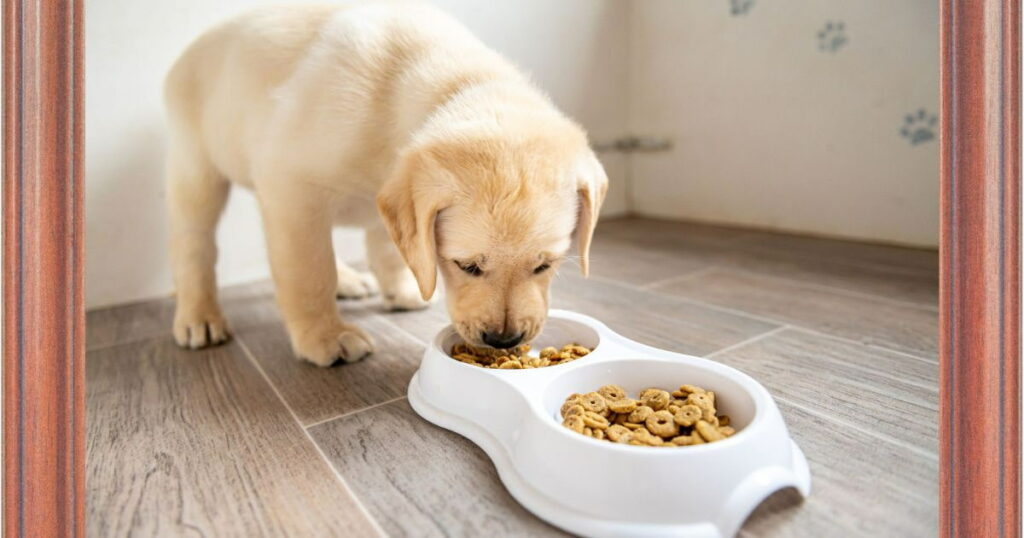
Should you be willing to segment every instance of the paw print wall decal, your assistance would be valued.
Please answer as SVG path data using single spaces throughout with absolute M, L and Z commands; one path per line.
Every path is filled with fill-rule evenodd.
M 935 139 L 935 129 L 937 122 L 937 116 L 927 113 L 925 109 L 919 109 L 916 114 L 909 114 L 905 116 L 905 120 L 900 132 L 902 137 L 906 138 L 912 145 L 917 145 Z
M 730 12 L 732 16 L 738 16 L 746 14 L 748 12 L 755 2 L 755 0 L 730 0 Z
M 819 50 L 822 51 L 834 53 L 847 43 L 848 39 L 845 33 L 845 25 L 842 21 L 836 22 L 830 21 L 817 33 Z

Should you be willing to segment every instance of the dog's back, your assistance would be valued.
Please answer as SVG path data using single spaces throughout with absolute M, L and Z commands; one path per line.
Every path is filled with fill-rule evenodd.
M 521 77 L 512 67 L 478 41 L 457 22 L 436 9 L 422 4 L 375 3 L 353 6 L 339 5 L 261 8 L 236 17 L 204 33 L 183 53 L 168 75 L 164 89 L 173 133 L 180 130 L 181 138 L 196 141 L 219 173 L 236 183 L 253 186 L 253 166 L 283 142 L 309 156 L 293 155 L 289 159 L 317 163 L 323 154 L 370 156 L 374 147 L 396 148 L 430 109 L 464 83 L 499 77 Z M 388 162 L 394 155 L 374 155 L 367 163 Z M 361 168 L 360 163 L 348 163 L 349 167 Z

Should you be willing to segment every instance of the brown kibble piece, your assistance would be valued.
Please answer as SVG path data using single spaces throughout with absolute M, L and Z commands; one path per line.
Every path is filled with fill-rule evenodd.
M 629 422 L 640 423 L 644 422 L 654 411 L 651 407 L 645 405 L 641 405 L 629 414 L 628 419 Z
M 673 437 L 679 434 L 679 425 L 675 422 L 672 413 L 665 410 L 655 412 L 648 417 L 645 422 L 647 429 L 652 433 L 661 437 Z
M 695 429 L 703 439 L 709 442 L 722 440 L 726 437 L 715 427 L 706 421 L 700 419 L 695 426 Z
M 646 390 L 641 393 L 641 404 L 650 407 L 652 410 L 657 411 L 665 409 L 671 399 L 670 394 L 666 391 L 652 388 Z
M 730 416 L 726 415 L 721 415 L 718 417 L 719 421 L 719 426 L 723 427 L 730 426 L 731 422 Z
M 522 369 L 523 367 L 522 363 L 517 360 L 509 360 L 497 367 L 500 369 Z
M 606 385 L 599 388 L 597 392 L 603 396 L 608 402 L 624 399 L 626 396 L 625 391 L 622 387 L 615 385 Z
M 598 413 L 603 412 L 606 408 L 607 404 L 603 396 L 596 392 L 592 392 L 584 395 L 581 399 L 581 403 L 586 410 Z
M 567 418 L 570 416 L 574 416 L 578 415 L 581 416 L 585 413 L 585 409 L 581 405 L 577 404 L 573 404 L 566 410 L 562 414 L 563 418 Z
M 674 419 L 677 424 L 681 426 L 691 426 L 702 417 L 702 410 L 694 404 L 688 404 L 681 407 L 674 415 Z
M 608 406 L 611 411 L 621 414 L 628 414 L 638 408 L 638 402 L 634 399 L 622 397 L 623 398 L 608 402 Z
M 736 433 L 734 432 L 736 431 L 733 427 L 729 426 L 723 426 L 719 428 L 720 432 L 727 437 L 731 436 Z
M 585 428 L 585 424 L 580 416 L 571 416 L 567 418 L 563 421 L 563 425 L 569 429 L 578 433 L 583 433 Z
M 681 397 L 685 397 L 693 393 L 706 393 L 705 389 L 693 385 L 685 384 L 680 386 L 678 392 L 682 393 Z
M 713 412 L 714 408 L 712 400 L 706 393 L 691 393 L 687 398 L 687 403 L 695 405 L 703 410 L 711 409 Z
M 606 436 L 612 441 L 618 441 L 621 436 L 628 434 L 632 431 L 631 430 L 621 425 L 615 424 L 617 425 L 611 425 L 606 431 Z
M 609 427 L 609 421 L 603 416 L 597 413 L 590 411 L 585 411 L 582 416 L 584 423 L 589 427 L 599 429 L 605 429 Z
M 650 446 L 659 446 L 665 443 L 664 442 L 661 437 L 655 435 L 645 429 L 633 430 L 633 439 L 639 441 L 645 445 Z
M 675 437 L 670 441 L 677 446 L 689 446 L 695 444 L 694 438 L 694 434 L 689 434 L 687 435 L 682 435 Z M 695 437 L 699 438 L 699 434 Z

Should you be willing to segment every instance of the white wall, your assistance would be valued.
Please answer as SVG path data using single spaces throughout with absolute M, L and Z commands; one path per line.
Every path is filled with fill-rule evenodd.
M 913 144 L 899 133 L 907 115 L 924 108 L 928 117 L 938 114 L 938 4 L 931 0 L 797 0 L 782 2 L 763 0 L 700 1 L 644 0 L 632 3 L 628 119 L 632 133 L 668 135 L 676 145 L 669 153 L 634 154 L 631 159 L 633 209 L 639 214 L 737 224 L 925 246 L 938 245 L 938 153 L 937 124 L 932 130 L 936 139 Z M 846 42 L 833 51 L 820 49 L 818 34 L 828 21 L 842 21 Z
M 244 0 L 92 0 L 86 3 L 86 256 L 86 301 L 89 308 L 165 295 L 172 290 L 167 256 L 163 177 L 164 125 L 160 91 L 163 75 L 185 45 L 207 27 L 256 3 Z M 582 123 L 596 140 L 619 136 L 625 124 L 627 3 L 612 0 L 510 0 L 492 3 L 475 0 L 439 0 L 434 3 L 446 9 L 469 26 L 482 39 L 533 74 L 540 86 L 548 91 L 559 106 Z M 218 272 L 222 284 L 262 278 L 269 274 L 258 213 L 251 194 L 235 188 L 219 230 L 221 249 Z M 613 184 L 605 213 L 621 213 L 626 210 L 622 184 L 626 163 L 620 155 L 602 156 Z M 336 247 L 341 258 L 361 259 L 361 235 L 350 231 L 336 234 Z

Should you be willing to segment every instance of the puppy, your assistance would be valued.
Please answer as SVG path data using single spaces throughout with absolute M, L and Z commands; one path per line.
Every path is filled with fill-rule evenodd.
M 372 352 L 372 339 L 359 328 L 342 320 L 335 304 L 336 292 L 366 293 L 372 281 L 349 267 L 336 265 L 331 238 L 332 226 L 364 227 L 369 265 L 388 309 L 422 309 L 435 291 L 438 268 L 444 280 L 449 313 L 460 335 L 470 344 L 506 348 L 534 339 L 546 319 L 551 278 L 568 251 L 575 228 L 582 273 L 587 274 L 587 252 L 607 186 L 607 178 L 581 128 L 561 114 L 520 72 L 452 19 L 425 5 L 372 4 L 368 5 L 263 8 L 234 18 L 199 37 L 172 67 L 164 87 L 170 127 L 167 171 L 172 260 L 177 302 L 173 331 L 177 344 L 195 349 L 225 341 L 229 333 L 216 298 L 214 231 L 232 184 L 253 189 L 260 207 L 279 307 L 296 356 L 321 366 L 358 360 Z

